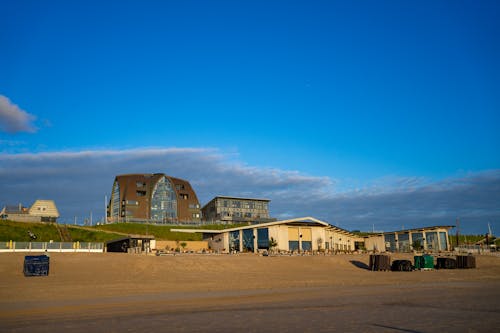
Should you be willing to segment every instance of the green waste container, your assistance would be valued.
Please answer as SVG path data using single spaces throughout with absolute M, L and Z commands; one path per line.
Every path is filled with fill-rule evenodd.
M 415 269 L 423 269 L 424 267 L 424 260 L 423 256 L 414 256 L 414 265 Z
M 421 256 L 414 256 L 415 268 L 416 269 L 433 269 L 434 267 L 434 258 L 430 255 L 426 255 L 428 254 Z

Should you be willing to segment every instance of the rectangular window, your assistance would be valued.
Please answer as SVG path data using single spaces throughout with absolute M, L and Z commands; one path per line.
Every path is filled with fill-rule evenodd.
M 268 228 L 259 228 L 261 229 L 257 229 L 257 237 L 258 249 L 269 249 L 269 233 Z
M 136 194 L 138 197 L 146 196 L 146 191 L 138 190 L 137 189 Z
M 180 198 L 186 200 L 188 200 L 188 194 L 180 194 Z
M 223 207 L 228 207 L 228 200 L 224 200 L 223 203 Z
M 241 208 L 241 202 L 239 201 L 233 200 L 232 203 L 232 208 Z

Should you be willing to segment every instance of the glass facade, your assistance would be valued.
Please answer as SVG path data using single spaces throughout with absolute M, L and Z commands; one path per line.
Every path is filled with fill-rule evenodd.
M 269 232 L 268 228 L 259 228 L 261 229 L 257 229 L 257 239 L 258 249 L 264 249 L 268 250 L 269 248 Z
M 445 251 L 447 251 L 448 250 L 447 245 L 447 237 L 446 232 L 439 232 L 439 238 L 440 246 L 440 250 Z
M 115 180 L 113 187 L 112 193 L 111 206 L 110 217 L 119 217 L 120 212 L 120 190 L 119 183 Z
M 299 241 L 289 241 L 289 251 L 297 251 L 299 248 Z
M 230 250 L 231 252 L 235 251 L 239 251 L 240 241 L 240 234 L 239 230 L 235 231 L 231 231 L 229 234 L 229 244 Z
M 412 244 L 411 244 L 414 250 L 419 250 L 423 249 L 424 242 L 423 241 L 423 233 L 419 232 L 414 232 L 416 233 L 412 233 Z
M 244 229 L 243 232 L 243 251 L 252 252 L 254 251 L 254 239 L 253 230 L 251 229 Z
M 385 243 L 386 250 L 393 252 L 395 252 L 396 248 L 395 235 L 393 234 L 387 234 L 385 235 L 384 236 L 384 240 L 386 244 Z
M 409 233 L 401 233 L 403 234 L 398 234 L 398 250 L 401 252 L 409 252 L 410 248 L 409 235 Z
M 312 241 L 304 241 L 300 242 L 302 243 L 302 250 L 305 251 L 312 251 Z
M 176 194 L 174 189 L 169 179 L 162 177 L 156 184 L 152 193 L 151 204 L 151 219 L 158 221 L 166 221 L 178 218 L 177 217 L 177 203 Z
M 427 248 L 429 250 L 437 250 L 438 248 L 438 237 L 437 232 L 426 232 L 426 236 Z

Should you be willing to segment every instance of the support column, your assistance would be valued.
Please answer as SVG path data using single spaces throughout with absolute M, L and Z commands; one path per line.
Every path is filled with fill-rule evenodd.
M 239 230 L 239 252 L 243 252 L 243 231 L 241 230 Z
M 253 239 L 254 253 L 257 253 L 258 251 L 258 244 L 257 233 L 257 229 L 255 228 L 251 230 L 253 230 Z
M 428 250 L 427 245 L 427 239 L 426 232 L 424 231 L 422 231 L 423 238 L 423 242 L 422 247 L 423 245 L 423 250 L 426 251 Z

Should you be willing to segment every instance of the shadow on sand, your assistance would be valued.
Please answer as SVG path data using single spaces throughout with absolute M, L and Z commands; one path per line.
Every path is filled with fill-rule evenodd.
M 369 270 L 369 266 L 366 264 L 362 262 L 354 260 L 351 260 L 350 263 L 357 267 L 361 269 L 364 269 Z

